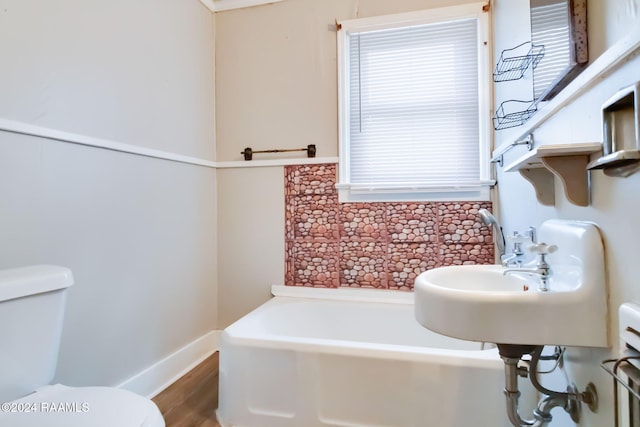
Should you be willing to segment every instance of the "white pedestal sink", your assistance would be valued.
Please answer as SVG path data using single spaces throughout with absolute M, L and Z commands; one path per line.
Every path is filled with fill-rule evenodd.
M 558 246 L 557 252 L 546 256 L 551 272 L 548 291 L 544 292 L 539 289 L 540 277 L 521 273 L 504 275 L 504 267 L 497 265 L 478 265 L 441 267 L 424 272 L 415 281 L 415 315 L 418 322 L 430 330 L 459 339 L 507 344 L 607 347 L 609 343 L 608 336 L 607 296 L 605 276 L 603 244 L 598 228 L 592 223 L 554 219 L 544 222 L 538 231 L 539 241 Z

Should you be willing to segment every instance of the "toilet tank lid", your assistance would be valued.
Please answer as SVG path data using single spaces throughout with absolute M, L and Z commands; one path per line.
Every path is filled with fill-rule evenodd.
M 64 267 L 48 265 L 37 265 L 10 269 L 0 270 L 0 302 L 36 294 L 43 293 L 66 288 L 73 284 L 73 276 L 71 270 Z

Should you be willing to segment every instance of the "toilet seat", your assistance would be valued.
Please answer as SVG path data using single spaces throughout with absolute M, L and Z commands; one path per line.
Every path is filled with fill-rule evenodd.
M 0 425 L 16 427 L 165 427 L 165 422 L 158 408 L 152 401 L 130 391 L 108 387 L 69 387 L 60 384 L 41 387 L 33 393 L 20 399 L 4 404 L 0 413 Z

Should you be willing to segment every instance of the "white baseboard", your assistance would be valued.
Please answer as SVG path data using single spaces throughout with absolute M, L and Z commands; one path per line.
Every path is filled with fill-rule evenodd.
M 212 354 L 218 350 L 219 339 L 221 332 L 213 330 L 200 337 L 144 370 L 117 386 L 119 388 L 125 389 L 147 397 L 152 398 L 169 386 Z

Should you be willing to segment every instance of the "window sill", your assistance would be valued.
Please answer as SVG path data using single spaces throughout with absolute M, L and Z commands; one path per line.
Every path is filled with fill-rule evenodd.
M 491 187 L 495 185 L 495 181 L 487 181 L 476 187 L 462 188 L 445 187 L 440 188 L 356 188 L 348 184 L 336 184 L 340 202 L 393 202 L 416 201 L 436 201 L 440 202 L 455 201 L 491 201 L 490 192 Z

